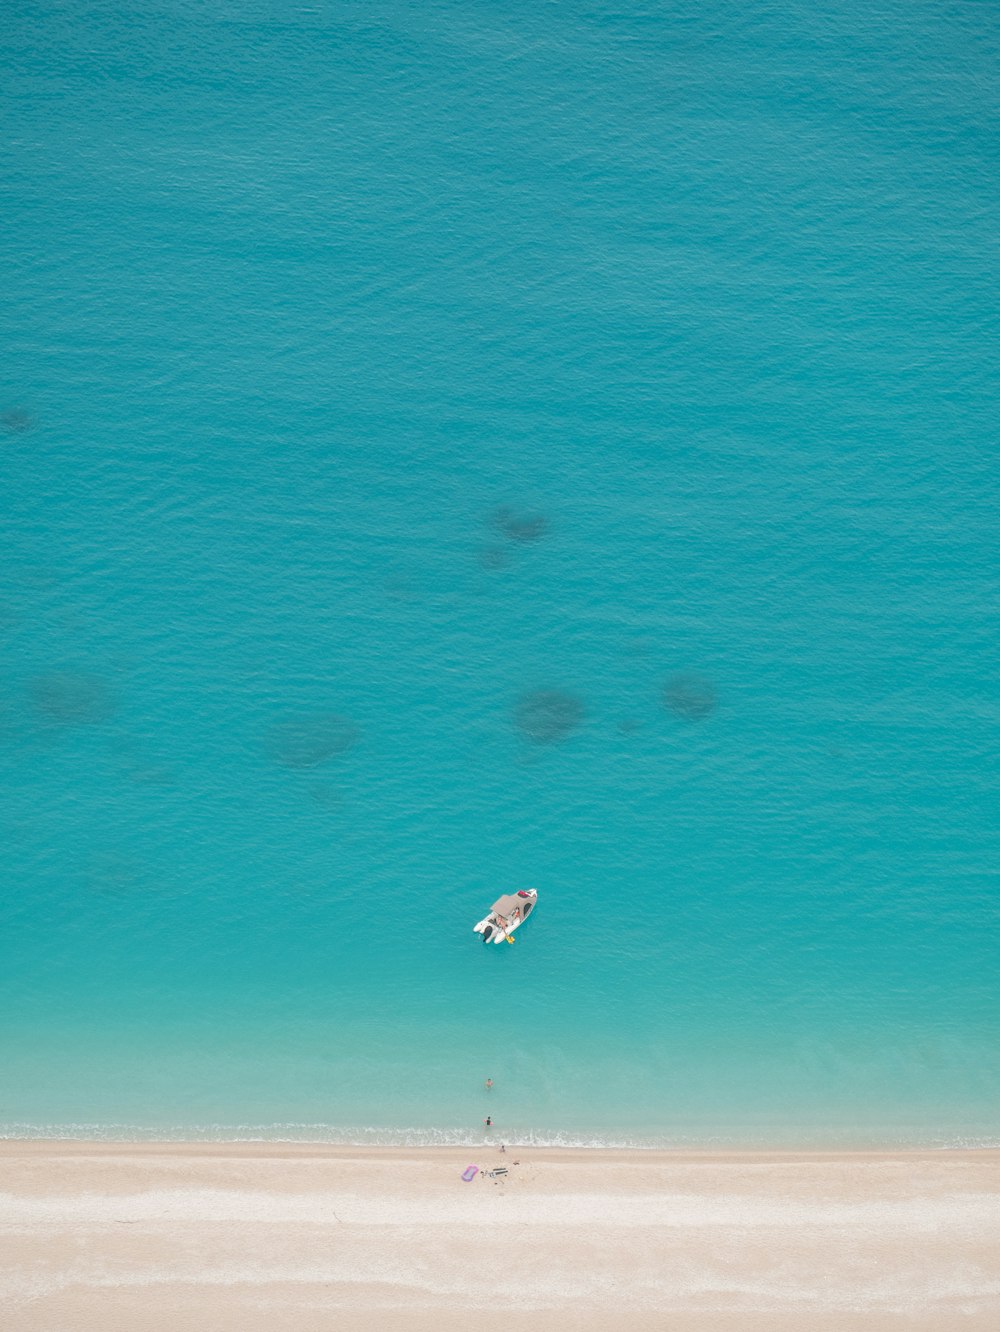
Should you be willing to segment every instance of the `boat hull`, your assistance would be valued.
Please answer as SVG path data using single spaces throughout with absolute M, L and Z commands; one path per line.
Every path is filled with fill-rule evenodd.
M 485 942 L 498 944 L 514 934 L 518 927 L 524 923 L 524 918 L 508 924 L 505 930 L 496 925 L 492 911 L 473 927 L 474 931 L 482 936 Z M 529 913 L 534 910 L 537 900 L 537 893 L 532 892 L 524 901 L 529 907 Z

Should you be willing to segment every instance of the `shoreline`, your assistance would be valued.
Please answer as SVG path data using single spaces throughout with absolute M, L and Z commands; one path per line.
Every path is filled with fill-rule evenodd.
M 589 1332 L 618 1326 L 696 1332 L 706 1328 L 797 1330 L 992 1328 L 1000 1318 L 1000 1155 L 997 1149 L 858 1151 L 666 1151 L 529 1147 L 384 1147 L 335 1144 L 4 1140 L 0 1144 L 0 1307 L 14 1311 L 19 1332 L 140 1325 L 152 1332 L 199 1324 L 220 1332 L 394 1327 L 451 1332 L 471 1326 L 519 1332 L 559 1326 Z M 472 1162 L 481 1172 L 467 1183 L 460 1174 Z
M 1000 1151 L 1000 1131 L 958 1131 L 949 1135 L 899 1134 L 893 1137 L 878 1134 L 788 1133 L 760 1136 L 730 1134 L 638 1135 L 588 1135 L 570 1130 L 550 1134 L 533 1131 L 519 1138 L 517 1126 L 493 1125 L 492 1131 L 464 1131 L 457 1127 L 433 1130 L 347 1127 L 340 1130 L 321 1124 L 287 1124 L 182 1126 L 84 1123 L 76 1124 L 34 1124 L 14 1122 L 0 1125 L 0 1143 L 86 1143 L 125 1147 L 146 1146 L 244 1145 L 267 1148 L 294 1146 L 315 1149 L 485 1150 L 501 1142 L 536 1151 L 631 1152 L 644 1155 L 662 1153 L 750 1155 L 763 1153 L 852 1154 L 935 1153 L 971 1151 Z
M 534 1160 L 550 1158 L 555 1162 L 578 1158 L 582 1163 L 600 1159 L 650 1164 L 651 1160 L 739 1162 L 767 1161 L 936 1159 L 966 1157 L 1000 1161 L 1000 1146 L 884 1147 L 819 1148 L 809 1147 L 615 1147 L 537 1144 L 498 1137 L 494 1140 L 467 1144 L 384 1144 L 268 1139 L 166 1139 L 0 1138 L 0 1158 L 37 1155 L 94 1156 L 193 1156 L 301 1158 L 314 1156 L 326 1159 L 413 1159 L 427 1156 L 460 1159 L 471 1153 L 498 1155 L 502 1144 L 510 1152 L 530 1153 Z

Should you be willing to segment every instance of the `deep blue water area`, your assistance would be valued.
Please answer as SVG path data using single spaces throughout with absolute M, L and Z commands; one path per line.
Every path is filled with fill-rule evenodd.
M 490 1111 L 501 1134 L 547 1142 L 996 1142 L 1000 1068 L 997 914 L 1000 786 L 996 8 L 979 3 L 437 2 L 19 3 L 0 14 L 5 73 L 0 242 L 0 1122 L 4 1132 L 470 1141 Z M 536 886 L 538 909 L 511 946 L 483 947 L 470 929 L 498 894 Z

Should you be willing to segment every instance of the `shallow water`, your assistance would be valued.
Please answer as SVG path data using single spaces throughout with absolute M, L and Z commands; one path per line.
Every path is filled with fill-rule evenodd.
M 998 726 L 995 207 L 995 28 L 980 7 L 644 5 L 341 4 L 286 8 L 164 3 L 19 9 L 0 18 L 8 63 L 0 457 L 4 505 L 1 611 L 0 1120 L 10 1131 L 467 1141 L 491 1111 L 500 1134 L 572 1142 L 958 1142 L 995 1140 L 1000 1071 L 997 1013 Z M 540 907 L 512 947 L 482 948 L 470 929 L 496 895 L 535 885 Z

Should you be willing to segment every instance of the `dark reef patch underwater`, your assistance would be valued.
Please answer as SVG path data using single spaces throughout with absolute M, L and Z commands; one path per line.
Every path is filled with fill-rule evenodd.
M 16 434 L 25 433 L 34 427 L 35 419 L 26 409 L 19 407 L 14 407 L 3 412 L 0 416 L 0 426 L 9 433 Z
M 515 706 L 514 719 L 518 730 L 529 739 L 540 744 L 550 744 L 564 740 L 580 725 L 584 716 L 583 704 L 575 696 L 564 691 L 553 689 L 537 689 L 523 694 Z
M 267 734 L 265 742 L 266 752 L 273 761 L 287 768 L 304 769 L 315 767 L 351 749 L 360 740 L 360 729 L 353 721 L 338 714 L 321 712 L 291 716 L 274 725 Z
M 548 524 L 545 516 L 536 511 L 515 509 L 509 506 L 500 506 L 493 515 L 493 524 L 497 531 L 513 542 L 528 543 L 540 540 L 547 532 Z
M 663 703 L 671 712 L 687 721 L 700 721 L 708 717 L 717 707 L 717 694 L 713 683 L 701 675 L 693 673 L 681 673 L 673 676 L 666 682 L 663 691 Z
M 36 709 L 50 722 L 66 726 L 96 724 L 108 719 L 115 711 L 115 700 L 111 689 L 102 679 L 89 673 L 63 670 L 49 672 L 35 677 L 30 681 L 29 690 Z

